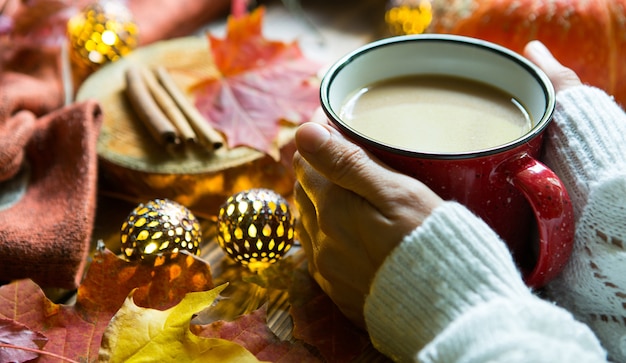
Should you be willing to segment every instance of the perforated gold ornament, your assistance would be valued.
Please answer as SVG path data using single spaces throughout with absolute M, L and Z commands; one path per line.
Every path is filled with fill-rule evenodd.
M 424 32 L 431 23 L 433 14 L 430 0 L 388 0 L 385 15 L 385 22 L 391 35 L 397 35 L 420 34 Z
M 140 204 L 128 215 L 121 228 L 121 251 L 130 260 L 144 259 L 148 257 L 170 254 L 175 254 L 181 251 L 187 251 L 192 254 L 199 254 L 199 248 L 202 238 L 199 222 L 190 210 L 178 203 L 167 199 L 155 199 L 144 204 Z
M 287 200 L 279 194 L 271 190 L 260 188 L 241 192 L 229 197 L 219 210 L 217 222 L 218 227 L 217 240 L 222 249 L 233 259 L 254 272 L 262 270 L 281 259 L 292 247 L 294 238 L 294 217 L 291 212 Z
M 132 15 L 126 6 L 124 0 L 102 0 L 87 6 L 79 13 L 70 19 L 67 24 L 69 43 L 69 51 L 70 59 L 79 73 L 93 72 L 108 62 L 116 61 L 136 48 L 138 44 L 138 29 L 133 20 Z

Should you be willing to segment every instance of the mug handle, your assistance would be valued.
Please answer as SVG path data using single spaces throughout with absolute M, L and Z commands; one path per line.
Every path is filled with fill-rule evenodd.
M 575 231 L 573 211 L 570 198 L 564 185 L 557 175 L 544 164 L 527 154 L 523 153 L 514 158 L 507 160 L 500 165 L 506 176 L 506 180 L 522 193 L 530 205 L 533 211 L 537 225 L 539 238 L 537 252 L 537 259 L 534 268 L 523 276 L 527 286 L 536 288 L 541 287 L 560 273 L 569 259 L 573 248 Z

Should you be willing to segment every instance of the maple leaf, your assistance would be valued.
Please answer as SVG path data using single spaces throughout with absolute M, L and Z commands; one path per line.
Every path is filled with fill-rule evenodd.
M 336 362 L 351 362 L 361 354 L 371 343 L 367 334 L 349 321 L 327 295 L 323 292 L 319 286 L 309 275 L 304 263 L 298 268 L 294 270 L 293 282 L 289 291 L 289 297 L 291 305 L 290 313 L 294 321 L 293 336 L 317 348 L 322 355 L 329 361 Z
M 112 320 L 103 337 L 102 344 L 98 361 L 114 363 L 119 362 L 131 362 L 152 361 L 156 359 L 161 362 L 193 362 L 198 361 L 241 362 L 259 362 L 249 351 L 237 344 L 224 339 L 214 338 L 202 338 L 192 333 L 189 328 L 194 314 L 212 304 L 219 294 L 227 286 L 225 284 L 208 291 L 189 293 L 175 306 L 164 311 L 139 307 L 133 302 L 132 294 L 126 300 L 124 304 Z
M 46 337 L 42 334 L 31 330 L 24 325 L 8 319 L 0 319 L 0 362 L 26 362 L 35 359 L 40 355 L 34 351 L 41 349 L 47 341 Z M 17 349 L 11 349 L 12 346 L 22 347 L 29 350 Z
M 170 259 L 156 261 L 157 265 L 148 265 L 140 262 L 132 263 L 119 258 L 109 250 L 103 250 L 96 253 L 76 296 L 76 302 L 72 305 L 56 304 L 49 300 L 38 286 L 30 280 L 20 280 L 0 287 L 0 318 L 13 320 L 45 335 L 49 339 L 43 350 L 74 360 L 91 362 L 97 358 L 102 335 L 111 319 L 122 305 L 131 291 L 135 290 L 135 300 L 143 306 L 162 309 L 176 305 L 183 297 L 185 293 L 192 291 L 204 291 L 214 287 L 208 263 L 194 256 L 182 253 Z M 39 361 L 46 361 L 43 356 Z
M 231 322 L 221 320 L 203 325 L 194 325 L 191 329 L 197 336 L 226 339 L 238 343 L 252 353 L 259 359 L 275 362 L 318 362 L 322 361 L 316 355 L 312 354 L 302 342 L 298 341 L 294 342 L 282 341 L 270 330 L 266 323 L 267 317 L 266 304 L 262 307 L 251 313 L 239 317 Z
M 268 154 L 276 160 L 281 159 L 277 139 L 281 122 L 301 123 L 310 119 L 319 104 L 318 85 L 313 79 L 320 65 L 305 58 L 296 42 L 288 43 L 265 39 L 262 34 L 264 7 L 259 7 L 251 13 L 241 17 L 229 17 L 227 24 L 227 33 L 224 40 L 208 34 L 211 50 L 215 64 L 221 74 L 217 77 L 205 80 L 192 87 L 196 95 L 196 107 L 214 127 L 225 134 L 229 147 L 247 146 Z

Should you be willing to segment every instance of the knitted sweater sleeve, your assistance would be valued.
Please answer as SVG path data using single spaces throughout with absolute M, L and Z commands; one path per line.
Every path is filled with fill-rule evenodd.
M 605 361 L 604 353 L 592 332 L 584 325 L 575 321 L 569 313 L 533 295 L 524 284 L 505 245 L 488 226 L 464 207 L 455 202 L 446 202 L 439 207 L 393 251 L 377 272 L 364 308 L 366 323 L 372 341 L 377 349 L 396 361 L 451 362 L 476 362 L 495 361 L 518 362 L 590 362 Z
M 557 95 L 557 107 L 553 121 L 548 130 L 545 148 L 546 156 L 544 160 L 557 174 L 566 186 L 571 197 L 576 219 L 575 243 L 572 255 L 562 274 L 548 285 L 547 290 L 550 298 L 573 313 L 574 317 L 588 324 L 606 349 L 611 360 L 626 362 L 626 113 L 604 92 L 596 88 L 580 86 L 565 90 Z

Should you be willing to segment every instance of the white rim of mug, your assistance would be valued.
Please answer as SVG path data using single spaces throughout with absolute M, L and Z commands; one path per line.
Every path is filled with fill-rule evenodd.
M 546 128 L 552 119 L 556 103 L 555 91 L 553 85 L 546 74 L 533 63 L 521 55 L 507 48 L 491 42 L 475 38 L 463 36 L 446 34 L 419 34 L 396 36 L 387 38 L 372 42 L 360 47 L 341 58 L 332 65 L 324 75 L 320 84 L 320 98 L 322 109 L 331 122 L 360 142 L 397 154 L 428 159 L 468 159 L 498 154 L 516 148 L 534 138 Z M 416 42 L 445 42 L 462 43 L 466 46 L 475 46 L 511 60 L 526 69 L 537 81 L 542 88 L 545 96 L 546 109 L 541 118 L 532 128 L 529 132 L 518 138 L 507 143 L 488 148 L 463 152 L 427 152 L 397 147 L 371 138 L 346 124 L 330 106 L 329 93 L 329 86 L 340 71 L 357 58 L 370 51 L 387 46 L 405 42 Z

